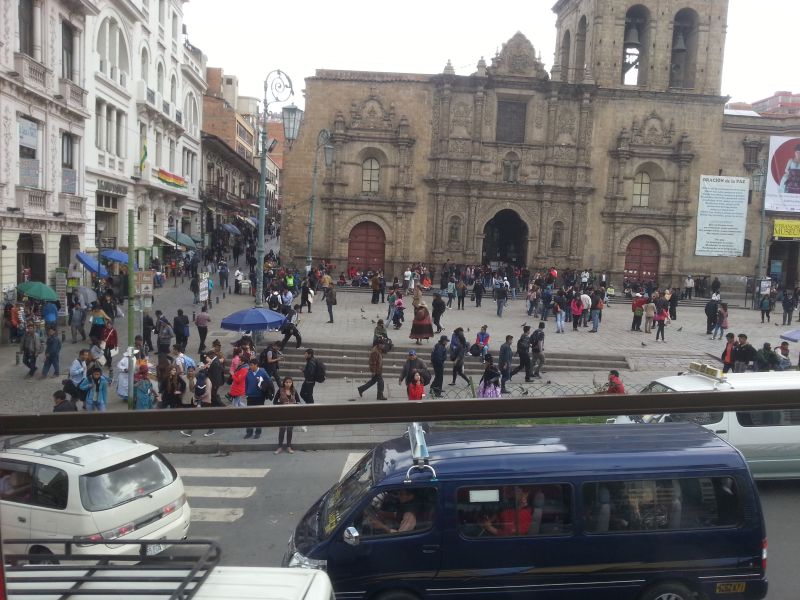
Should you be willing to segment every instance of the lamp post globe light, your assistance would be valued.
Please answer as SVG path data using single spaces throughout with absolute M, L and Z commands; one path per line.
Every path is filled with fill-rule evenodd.
M 331 132 L 326 129 L 321 129 L 318 134 L 317 142 L 314 153 L 314 159 L 312 175 L 312 189 L 307 237 L 307 245 L 306 274 L 310 273 L 313 263 L 312 251 L 313 249 L 313 232 L 315 212 L 319 149 L 323 149 L 326 167 L 330 168 L 333 164 L 334 152 L 334 146 L 330 144 Z
M 264 291 L 263 287 L 264 273 L 265 244 L 264 239 L 266 206 L 267 140 L 268 105 L 273 102 L 283 102 L 289 99 L 294 92 L 291 80 L 288 75 L 279 70 L 274 70 L 267 75 L 264 84 L 263 119 L 260 138 L 261 146 L 259 188 L 259 203 L 257 245 L 257 261 L 256 277 L 257 281 L 255 307 L 262 307 Z M 293 104 L 282 108 L 282 113 L 285 139 L 290 145 L 297 137 L 303 112 Z

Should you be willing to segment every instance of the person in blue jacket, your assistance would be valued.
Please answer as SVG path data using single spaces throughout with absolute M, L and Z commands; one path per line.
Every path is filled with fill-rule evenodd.
M 264 369 L 259 366 L 259 362 L 257 358 L 252 358 L 249 363 L 249 369 L 245 381 L 245 391 L 247 406 L 257 406 L 264 405 L 266 397 L 272 397 L 274 392 L 270 377 Z M 256 439 L 260 438 L 262 431 L 261 427 L 247 427 L 244 439 L 252 438 Z
M 58 316 L 58 307 L 55 303 L 51 302 L 46 302 L 42 309 L 42 314 L 45 324 L 47 328 L 56 328 L 57 324 Z
M 100 367 L 95 366 L 89 372 L 88 377 L 83 380 L 79 386 L 81 390 L 87 391 L 85 402 L 85 408 L 89 411 L 96 411 L 105 412 L 107 404 L 108 384 L 108 379 L 103 375 Z

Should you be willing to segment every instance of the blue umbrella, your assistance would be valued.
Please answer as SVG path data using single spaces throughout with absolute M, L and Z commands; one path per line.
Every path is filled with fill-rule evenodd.
M 102 277 L 108 277 L 108 273 L 104 266 L 100 265 L 97 259 L 89 255 L 82 252 L 76 252 L 76 259 L 85 267 L 90 271 Z
M 117 262 L 123 264 L 128 264 L 128 254 L 119 250 L 114 249 L 110 250 L 105 250 L 100 253 L 101 257 L 113 262 Z
M 223 224 L 223 229 L 234 235 L 241 235 L 241 232 L 235 225 L 231 224 Z
M 250 331 L 277 330 L 286 320 L 285 316 L 277 312 L 263 308 L 251 308 L 236 312 L 224 318 L 220 324 L 223 329 L 240 332 Z
M 256 227 L 258 227 L 258 219 L 254 217 L 249 217 L 249 219 L 253 224 Z

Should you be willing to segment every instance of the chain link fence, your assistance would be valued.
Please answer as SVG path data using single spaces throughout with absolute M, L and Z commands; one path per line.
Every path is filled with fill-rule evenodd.
M 543 379 L 539 381 L 528 383 L 516 383 L 508 382 L 505 387 L 511 392 L 508 397 L 522 397 L 526 396 L 537 397 L 555 397 L 589 395 L 603 392 L 606 386 L 598 381 L 588 384 L 584 382 L 572 384 L 554 383 Z M 474 378 L 470 378 L 470 385 L 464 386 L 460 380 L 455 386 L 444 385 L 440 399 L 468 399 L 477 397 L 477 383 Z M 626 387 L 626 393 L 640 393 L 646 385 L 635 385 Z

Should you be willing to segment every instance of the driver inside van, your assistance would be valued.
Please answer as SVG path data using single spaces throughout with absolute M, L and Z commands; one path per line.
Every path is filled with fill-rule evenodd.
M 367 509 L 364 516 L 364 523 L 369 524 L 376 533 L 381 532 L 393 534 L 413 531 L 417 525 L 418 516 L 417 514 L 418 508 L 414 491 L 409 489 L 399 489 L 393 494 L 393 498 L 396 502 L 396 506 L 392 507 L 382 506 L 380 511 Z
M 516 508 L 512 506 L 501 511 L 495 518 L 489 517 L 485 518 L 481 524 L 485 532 L 491 535 L 498 536 L 503 536 L 524 535 L 528 534 L 532 521 L 532 508 L 529 503 L 530 491 L 526 488 L 515 486 L 514 490 Z

